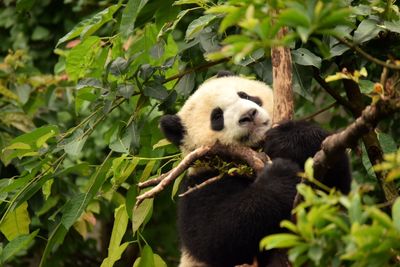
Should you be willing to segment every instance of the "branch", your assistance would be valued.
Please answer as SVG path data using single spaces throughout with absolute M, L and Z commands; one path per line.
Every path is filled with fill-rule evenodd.
M 221 179 L 224 175 L 223 173 L 222 173 L 217 176 L 211 178 L 199 184 L 189 188 L 188 190 L 183 193 L 179 194 L 179 197 L 182 197 L 187 195 L 208 185 L 217 181 Z
M 271 56 L 273 76 L 274 99 L 273 118 L 273 124 L 283 120 L 290 120 L 293 118 L 294 110 L 294 106 L 292 86 L 292 62 L 291 57 L 290 48 L 286 47 L 274 47 L 271 51 Z M 287 32 L 287 28 L 281 28 L 276 36 L 282 39 Z
M 226 62 L 230 60 L 230 58 L 223 58 L 221 59 L 216 61 L 210 62 L 208 62 L 202 65 L 196 66 L 192 68 L 187 69 L 177 74 L 167 78 L 163 81 L 163 83 L 167 83 L 173 80 L 182 78 L 185 75 L 193 72 L 200 71 L 204 70 L 216 65 Z
M 308 115 L 304 117 L 298 119 L 298 120 L 305 121 L 311 120 L 313 118 L 321 114 L 330 109 L 338 104 L 338 102 L 336 101 L 323 108 L 310 115 Z
M 314 67 L 313 68 L 313 77 L 320 85 L 323 89 L 327 92 L 341 105 L 348 110 L 353 113 L 354 108 L 353 108 L 352 104 L 343 97 L 333 89 L 332 89 L 326 81 L 321 77 L 318 69 Z
M 347 46 L 355 51 L 368 60 L 378 65 L 394 70 L 400 70 L 400 65 L 396 65 L 387 63 L 374 57 L 363 50 L 357 45 L 348 41 L 345 39 L 341 37 L 337 36 L 335 36 L 336 39 Z
M 179 165 L 167 173 L 155 178 L 139 184 L 140 188 L 156 185 L 155 187 L 137 197 L 136 206 L 138 206 L 144 199 L 152 198 L 157 194 L 164 190 L 165 187 L 170 184 L 181 174 L 186 170 L 197 160 L 209 156 L 219 155 L 222 156 L 228 156 L 246 162 L 258 175 L 263 170 L 265 163 L 270 161 L 267 155 L 255 151 L 250 148 L 242 146 L 229 146 L 223 145 L 217 142 L 212 146 L 203 146 L 187 154 L 179 164 Z
M 323 177 L 329 167 L 333 167 L 339 155 L 345 151 L 345 149 L 355 146 L 359 138 L 370 131 L 375 128 L 379 121 L 393 113 L 400 110 L 400 98 L 396 99 L 382 98 L 375 104 L 366 107 L 359 118 L 345 129 L 338 133 L 329 136 L 323 141 L 321 150 L 316 153 L 314 157 L 314 173 L 316 177 Z M 397 193 L 386 191 L 388 200 L 391 200 Z

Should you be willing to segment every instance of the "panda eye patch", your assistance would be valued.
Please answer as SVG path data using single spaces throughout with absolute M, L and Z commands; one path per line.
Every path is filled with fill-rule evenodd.
M 242 91 L 240 91 L 237 93 L 240 98 L 252 101 L 253 102 L 260 106 L 262 106 L 262 102 L 260 98 L 258 97 L 251 96 L 246 93 Z
M 221 108 L 217 107 L 218 108 L 214 108 L 211 113 L 211 129 L 215 131 L 221 131 L 224 127 L 224 122 L 223 111 Z

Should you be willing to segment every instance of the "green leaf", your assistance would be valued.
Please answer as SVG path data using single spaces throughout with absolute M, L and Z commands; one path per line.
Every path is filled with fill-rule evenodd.
M 129 153 L 131 145 L 132 140 L 134 139 L 133 137 L 134 133 L 131 128 L 125 128 L 127 129 L 123 129 L 122 133 L 117 133 L 117 135 L 113 137 L 109 145 L 109 148 L 114 151 L 122 153 Z
M 41 26 L 36 26 L 34 30 L 33 29 L 32 37 L 31 35 L 32 40 L 36 41 L 45 40 L 49 38 L 51 34 L 49 30 Z
M 138 15 L 142 9 L 146 4 L 149 0 L 129 0 L 124 10 L 123 9 L 119 30 L 124 38 L 126 38 L 132 34 L 135 27 L 135 23 Z
M 154 266 L 157 267 L 167 267 L 167 265 L 163 259 L 157 254 L 153 254 L 154 256 Z
M 71 156 L 78 156 L 81 152 L 84 145 L 88 137 L 89 136 L 83 136 L 84 134 L 82 130 L 80 129 L 78 129 L 73 135 L 70 139 L 69 137 L 66 143 L 63 147 L 66 153 Z
M 129 243 L 126 243 L 121 246 L 119 246 L 126 231 L 128 223 L 128 216 L 126 210 L 125 205 L 121 205 L 115 210 L 114 217 L 114 223 L 109 244 L 108 251 L 108 256 L 102 263 L 101 267 L 112 266 L 116 261 L 120 259 L 122 253 L 125 249 Z
M 112 267 L 116 261 L 118 261 L 121 257 L 123 252 L 125 251 L 129 244 L 129 242 L 125 242 L 120 246 L 116 247 L 114 251 L 113 250 L 113 254 L 103 260 L 101 267 Z
M 142 251 L 141 255 L 141 259 L 139 264 L 138 267 L 153 267 L 155 266 L 154 261 L 154 257 L 153 252 L 150 246 L 146 245 L 145 246 Z
M 315 54 L 308 50 L 304 48 L 300 48 L 296 50 L 292 50 L 293 61 L 298 64 L 301 65 L 309 66 L 313 66 L 317 68 L 320 68 L 321 66 L 321 58 L 315 55 Z
M 362 221 L 362 209 L 361 198 L 359 194 L 355 194 L 352 198 L 351 200 L 350 207 L 348 207 L 349 218 L 350 218 L 351 223 L 361 223 Z
M 296 235 L 284 233 L 280 233 L 282 234 L 274 234 L 266 237 L 261 240 L 260 244 L 260 248 L 268 250 L 276 248 L 288 248 L 292 247 L 301 243 L 301 242 L 300 238 Z
M 353 39 L 355 43 L 362 43 L 370 40 L 376 37 L 381 30 L 377 25 L 377 21 L 370 19 L 364 19 L 358 26 L 358 27 L 354 33 L 354 37 Z
M 175 88 L 175 89 L 178 94 L 186 97 L 190 95 L 190 94 L 193 90 L 195 85 L 195 74 L 193 73 L 188 73 L 181 78 Z
M 306 28 L 310 27 L 310 21 L 306 13 L 301 11 L 302 10 L 291 9 L 287 9 L 282 12 L 279 16 L 278 21 L 279 24 L 282 24 L 286 26 L 295 27 L 302 26 Z
M 390 31 L 392 32 L 399 33 L 400 33 L 400 20 L 396 21 L 385 21 L 384 24 L 384 28 L 385 28 Z
M 373 219 L 384 227 L 389 229 L 392 227 L 392 223 L 391 219 L 387 214 L 375 207 L 371 206 L 372 207 L 366 207 L 366 209 L 368 213 Z
M 35 237 L 38 233 L 39 229 L 28 235 L 22 235 L 15 238 L 6 245 L 3 250 L 1 256 L 1 262 L 4 263 L 8 261 L 22 250 L 27 249 L 32 242 Z
M 179 186 L 182 180 L 185 176 L 185 174 L 181 174 L 177 179 L 175 179 L 173 186 L 172 192 L 171 195 L 172 200 L 178 191 L 179 189 Z
M 63 208 L 63 215 L 61 219 L 61 223 L 65 226 L 66 229 L 69 229 L 81 215 L 89 203 L 93 198 L 99 191 L 102 185 L 107 178 L 107 173 L 111 166 L 111 161 L 108 157 L 103 163 L 97 170 L 90 178 L 88 185 L 88 190 L 84 193 L 77 194 L 66 203 Z
M 96 31 L 103 25 L 113 19 L 113 14 L 119 9 L 122 4 L 122 1 L 119 3 L 111 6 L 94 15 L 94 16 L 81 22 L 77 25 L 68 33 L 57 42 L 56 47 L 62 43 L 66 41 L 70 40 L 79 36 L 84 39 Z
M 138 207 L 133 210 L 132 217 L 132 230 L 134 234 L 144 222 L 146 218 L 150 213 L 152 211 L 153 203 L 153 199 L 145 199 Z
M 389 135 L 382 132 L 378 132 L 377 135 L 378 139 L 384 153 L 387 154 L 392 153 L 397 151 L 397 145 L 393 138 Z
M 101 187 L 105 181 L 108 177 L 107 175 L 108 171 L 111 167 L 112 162 L 110 159 L 111 153 L 110 153 L 103 162 L 93 174 L 90 178 L 86 189 L 86 193 L 82 193 L 75 196 L 66 203 L 62 209 L 63 213 L 60 223 L 55 227 L 50 236 L 47 243 L 44 251 L 41 258 L 40 267 L 44 266 L 47 258 L 56 245 L 61 244 L 65 237 L 69 229 L 76 221 L 81 215 L 86 208 L 89 203 L 98 193 Z
M 164 85 L 161 84 L 161 83 L 154 81 L 149 81 L 145 86 L 143 90 L 144 95 L 158 100 L 165 100 L 168 96 L 168 92 Z
M 319 245 L 317 244 L 310 247 L 307 254 L 310 259 L 314 262 L 316 266 L 320 266 L 320 261 L 323 255 L 323 248 Z
M 220 25 L 218 32 L 221 34 L 229 27 L 234 25 L 236 24 L 244 17 L 245 13 L 245 9 L 241 8 L 231 7 L 233 8 L 224 18 L 221 22 Z
M 374 89 L 374 83 L 372 81 L 366 80 L 359 80 L 359 87 L 362 93 L 364 94 L 368 94 L 373 93 Z
M 13 211 L 8 213 L 0 226 L 0 230 L 8 240 L 12 240 L 17 237 L 23 235 L 29 234 L 29 226 L 31 221 L 27 210 L 28 206 L 28 202 L 24 202 Z
M 213 20 L 218 16 L 212 14 L 208 14 L 203 16 L 202 16 L 192 21 L 188 26 L 186 32 L 185 38 L 187 41 L 192 39 L 196 37 L 200 32 L 205 27 Z
M 400 197 L 398 197 L 394 203 L 392 207 L 392 218 L 394 226 L 397 230 L 398 231 L 400 232 Z
M 70 79 L 77 80 L 84 77 L 88 74 L 91 69 L 92 64 L 96 64 L 93 61 L 96 56 L 101 49 L 101 41 L 99 37 L 95 36 L 90 36 L 81 43 L 71 49 L 66 58 L 66 71 Z
M 5 148 L 4 149 L 4 150 L 8 149 L 14 145 L 12 144 L 18 143 L 17 147 L 21 147 L 21 143 L 27 144 L 27 145 L 31 146 L 32 149 L 37 149 L 41 147 L 44 143 L 46 141 L 51 137 L 57 135 L 59 132 L 58 127 L 55 125 L 48 125 L 36 129 L 29 133 L 24 134 L 19 136 L 15 138 L 11 141 L 11 145 Z M 10 148 L 12 149 L 16 149 L 17 148 Z M 27 149 L 25 148 L 19 148 L 22 149 Z
M 140 178 L 140 181 L 144 181 L 148 179 L 150 176 L 156 162 L 155 160 L 149 160 L 144 169 Z
M 325 17 L 321 17 L 319 23 L 318 27 L 321 28 L 334 28 L 335 26 L 342 25 L 352 25 L 349 21 L 349 17 L 351 13 L 351 12 L 350 8 L 341 8 L 343 9 L 335 10 Z
M 121 57 L 117 57 L 116 59 L 111 62 L 109 69 L 110 73 L 116 76 L 120 76 L 124 74 L 127 70 L 129 66 L 130 62 L 127 60 Z
M 128 99 L 132 96 L 134 92 L 134 88 L 133 84 L 120 84 L 117 89 L 118 95 L 122 96 L 127 99 Z
M 22 12 L 30 10 L 33 6 L 35 4 L 36 0 L 17 0 L 16 7 L 16 8 L 18 12 Z

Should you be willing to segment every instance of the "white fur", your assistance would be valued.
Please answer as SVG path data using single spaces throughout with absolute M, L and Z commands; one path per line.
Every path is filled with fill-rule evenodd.
M 213 78 L 203 83 L 191 97 L 186 102 L 178 114 L 181 119 L 186 131 L 186 134 L 182 143 L 181 150 L 186 153 L 195 149 L 202 145 L 211 145 L 218 141 L 224 144 L 239 144 L 241 136 L 249 136 L 248 142 L 242 144 L 252 146 L 261 141 L 265 133 L 271 126 L 273 103 L 273 93 L 270 87 L 261 82 L 236 76 L 227 76 L 229 77 Z M 221 131 L 215 131 L 211 129 L 211 125 L 210 118 L 212 110 L 217 107 L 221 108 L 224 113 L 224 129 Z M 243 125 L 238 124 L 240 116 L 249 110 L 254 108 L 257 109 L 257 115 L 255 119 L 255 123 Z M 251 96 L 256 96 L 260 98 L 263 104 L 262 108 L 252 101 L 240 98 L 237 93 L 241 91 Z M 264 124 L 268 121 L 268 125 Z
M 183 249 L 181 254 L 180 263 L 178 267 L 207 267 L 207 265 L 198 261 L 185 250 Z

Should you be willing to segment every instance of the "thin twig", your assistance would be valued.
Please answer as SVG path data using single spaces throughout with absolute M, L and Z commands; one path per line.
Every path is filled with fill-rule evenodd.
M 334 102 L 312 114 L 305 117 L 298 119 L 301 120 L 307 121 L 326 111 L 330 109 L 339 103 L 336 101 Z
M 339 41 L 355 51 L 368 60 L 378 65 L 391 69 L 396 70 L 400 70 L 400 65 L 396 65 L 387 63 L 374 57 L 363 50 L 357 45 L 348 41 L 347 40 L 343 38 L 338 36 L 333 36 Z
M 166 173 L 162 174 L 158 177 L 144 181 L 145 182 L 140 182 L 138 185 L 139 189 L 141 189 L 156 185 L 160 183 L 165 177 L 169 175 L 172 170 L 171 170 Z
M 318 69 L 317 68 L 313 68 L 313 77 L 320 85 L 323 89 L 327 92 L 341 105 L 345 108 L 352 112 L 353 112 L 354 108 L 350 102 L 349 102 L 343 97 L 333 89 L 332 89 L 326 81 L 321 77 Z
M 187 74 L 198 71 L 203 71 L 201 70 L 207 69 L 213 66 L 229 61 L 230 58 L 223 58 L 221 59 L 216 61 L 210 62 L 205 63 L 205 64 L 193 67 L 194 68 L 187 69 L 182 72 L 167 78 L 162 82 L 165 83 L 166 83 L 176 79 L 178 79 L 182 77 Z
M 195 191 L 200 189 L 217 181 L 221 179 L 224 175 L 223 173 L 222 173 L 217 176 L 211 178 L 197 185 L 197 184 L 192 187 L 191 187 L 186 191 L 185 192 L 178 195 L 179 197 L 183 197 Z

